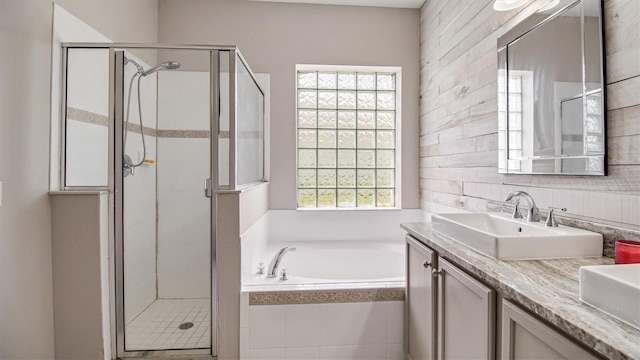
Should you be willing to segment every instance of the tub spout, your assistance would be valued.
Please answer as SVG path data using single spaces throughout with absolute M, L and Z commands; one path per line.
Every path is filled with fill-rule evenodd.
M 270 264 L 268 270 L 267 277 L 272 278 L 277 276 L 278 267 L 281 261 L 284 254 L 290 251 L 294 251 L 297 249 L 294 247 L 285 247 L 281 249 L 280 249 L 276 255 L 275 255 Z

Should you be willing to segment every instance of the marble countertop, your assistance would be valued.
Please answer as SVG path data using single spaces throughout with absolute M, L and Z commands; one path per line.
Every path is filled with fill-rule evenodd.
M 613 259 L 604 257 L 537 260 L 519 260 L 503 261 L 494 259 L 479 253 L 455 241 L 432 230 L 430 223 L 404 223 L 400 226 L 410 234 L 438 252 L 440 256 L 448 259 L 494 288 L 506 298 L 513 300 L 522 306 L 581 342 L 587 347 L 609 359 L 640 359 L 640 331 L 584 303 L 579 300 L 579 270 L 580 266 L 614 264 Z

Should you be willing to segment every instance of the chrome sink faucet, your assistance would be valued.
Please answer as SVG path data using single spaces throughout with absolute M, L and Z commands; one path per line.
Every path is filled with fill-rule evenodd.
M 284 247 L 278 251 L 272 260 L 269 266 L 267 274 L 267 277 L 272 278 L 276 277 L 279 265 L 282 259 L 285 254 L 286 253 L 290 251 L 296 251 L 296 247 Z
M 524 198 L 527 202 L 529 207 L 528 210 L 527 222 L 539 222 L 539 210 L 535 203 L 535 202 L 532 196 L 526 192 L 522 191 L 516 191 L 509 194 L 505 200 L 508 202 L 515 198 L 520 197 Z

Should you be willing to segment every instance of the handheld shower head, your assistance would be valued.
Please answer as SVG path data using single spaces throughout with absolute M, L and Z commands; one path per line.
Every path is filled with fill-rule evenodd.
M 151 68 L 141 73 L 141 76 L 146 76 L 151 74 L 157 71 L 166 69 L 167 70 L 172 70 L 177 69 L 182 65 L 178 62 L 172 61 L 168 61 L 163 63 L 162 63 Z

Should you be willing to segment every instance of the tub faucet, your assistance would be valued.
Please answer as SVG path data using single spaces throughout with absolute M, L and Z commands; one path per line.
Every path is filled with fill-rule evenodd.
M 535 202 L 531 195 L 526 192 L 522 191 L 516 191 L 509 194 L 505 200 L 507 202 L 512 200 L 513 198 L 520 197 L 524 198 L 527 202 L 529 207 L 528 211 L 527 222 L 539 222 L 539 210 L 535 203 Z
M 279 250 L 272 260 L 269 266 L 267 277 L 272 278 L 276 277 L 277 275 L 278 267 L 281 261 L 284 254 L 290 251 L 296 251 L 296 248 L 287 246 Z

